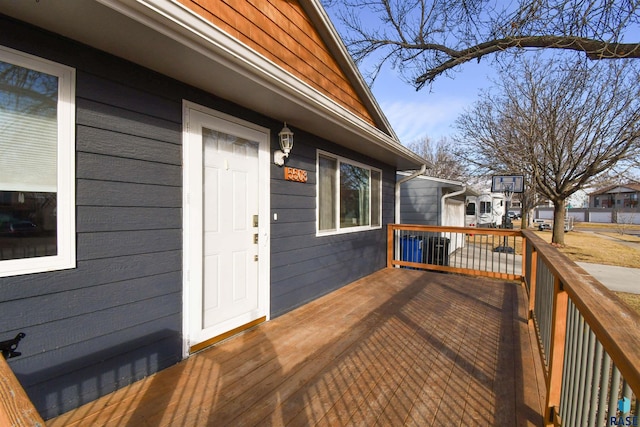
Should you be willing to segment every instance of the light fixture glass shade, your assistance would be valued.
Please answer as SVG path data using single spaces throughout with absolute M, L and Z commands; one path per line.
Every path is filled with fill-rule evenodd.
M 293 146 L 293 133 L 287 126 L 285 121 L 284 127 L 279 133 L 279 140 L 281 149 L 286 156 L 288 156 Z

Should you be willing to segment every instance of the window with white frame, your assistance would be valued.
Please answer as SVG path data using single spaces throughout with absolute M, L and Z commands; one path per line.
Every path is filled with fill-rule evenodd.
M 75 267 L 75 261 L 75 89 L 75 69 L 18 51 L 0 46 L 0 277 Z
M 317 161 L 318 181 L 318 233 L 332 233 L 357 231 L 381 227 L 381 170 L 328 153 L 319 151 Z

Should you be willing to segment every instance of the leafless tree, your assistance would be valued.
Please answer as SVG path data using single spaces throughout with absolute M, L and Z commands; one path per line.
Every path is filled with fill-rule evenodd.
M 430 137 L 426 136 L 422 138 L 407 144 L 407 147 L 431 163 L 434 167 L 427 169 L 425 174 L 432 177 L 458 181 L 467 182 L 469 177 L 462 162 L 453 153 L 453 142 L 445 136 L 436 141 L 432 140 Z
M 630 66 L 628 61 L 603 62 L 589 68 L 580 62 L 539 61 L 523 61 L 521 66 L 504 70 L 497 81 L 496 86 L 491 92 L 485 92 L 472 108 L 459 117 L 456 125 L 460 132 L 458 154 L 477 167 L 499 171 L 521 172 L 527 176 L 534 192 L 554 202 L 554 216 L 553 243 L 564 244 L 564 220 L 565 200 L 573 193 L 588 186 L 590 182 L 613 167 L 636 161 L 640 153 L 640 86 L 637 73 Z
M 640 3 L 632 0 L 518 0 L 514 2 L 477 0 L 323 0 L 326 7 L 334 9 L 344 24 L 343 39 L 357 63 L 369 58 L 374 59 L 367 76 L 373 81 L 384 64 L 389 63 L 401 71 L 402 75 L 418 89 L 431 82 L 438 76 L 464 63 L 502 52 L 521 52 L 528 49 L 543 48 L 547 49 L 577 51 L 594 60 L 606 58 L 640 58 L 640 42 L 627 42 L 625 38 L 636 37 L 640 19 Z

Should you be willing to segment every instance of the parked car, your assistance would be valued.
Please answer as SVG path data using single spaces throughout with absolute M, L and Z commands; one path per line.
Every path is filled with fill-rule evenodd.
M 540 223 L 538 227 L 539 231 L 550 231 L 551 229 L 551 225 L 547 223 Z
M 509 211 L 507 214 L 509 218 L 513 220 L 514 219 L 520 219 L 521 217 L 522 216 L 518 213 L 513 211 Z
M 22 220 L 14 218 L 10 218 L 0 222 L 0 235 L 5 236 L 21 236 L 33 234 L 37 231 L 37 226 L 33 222 L 26 220 Z

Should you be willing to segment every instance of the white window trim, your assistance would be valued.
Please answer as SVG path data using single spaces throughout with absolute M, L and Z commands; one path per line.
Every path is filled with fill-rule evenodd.
M 382 170 L 360 162 L 326 151 L 317 149 L 316 152 L 316 236 L 326 236 L 382 229 L 382 179 L 383 177 Z M 374 226 L 370 225 L 344 228 L 340 228 L 340 163 L 347 163 L 361 168 L 379 172 L 380 176 L 379 195 L 379 207 L 378 211 L 379 217 L 379 224 Z M 319 216 L 320 208 L 319 204 L 320 194 L 320 171 L 319 162 L 320 156 L 323 156 L 335 159 L 337 163 L 336 183 L 337 201 L 334 214 L 336 222 L 336 229 L 332 230 L 319 230 L 320 219 Z M 373 198 L 370 193 L 369 198 L 369 213 L 371 216 L 372 210 L 371 202 Z M 373 221 L 370 216 L 370 223 Z
M 0 277 L 4 277 L 73 268 L 76 266 L 75 202 L 75 69 L 70 67 L 2 46 L 0 46 L 0 60 L 37 71 L 53 75 L 58 77 L 59 87 L 58 110 L 57 183 L 57 255 L 0 261 Z

